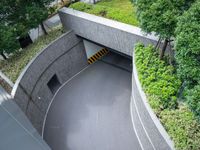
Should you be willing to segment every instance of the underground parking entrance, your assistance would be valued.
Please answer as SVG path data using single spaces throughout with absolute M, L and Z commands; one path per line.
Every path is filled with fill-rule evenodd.
M 140 145 L 134 130 L 131 120 L 130 106 L 131 92 L 131 81 L 132 63 L 131 59 L 116 52 L 110 50 L 104 56 L 98 59 L 64 83 L 55 94 L 49 107 L 46 116 L 43 128 L 43 138 L 53 150 L 131 150 L 137 150 L 141 149 Z M 90 58 L 96 54 L 96 53 L 88 57 Z

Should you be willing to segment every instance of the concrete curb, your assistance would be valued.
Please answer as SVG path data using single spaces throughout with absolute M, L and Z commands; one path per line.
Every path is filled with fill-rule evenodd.
M 2 82 L 1 85 L 6 91 L 10 94 L 14 85 L 14 84 L 1 70 L 0 73 L 0 82 Z

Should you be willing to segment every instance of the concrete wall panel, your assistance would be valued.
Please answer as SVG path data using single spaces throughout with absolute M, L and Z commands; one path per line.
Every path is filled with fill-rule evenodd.
M 84 38 L 89 40 L 100 44 L 125 54 L 131 56 L 134 48 L 134 45 L 138 42 L 142 42 L 147 45 L 148 44 L 154 44 L 157 42 L 157 38 L 155 36 L 151 35 L 145 36 L 143 32 L 142 32 L 140 28 L 119 22 L 100 17 L 82 12 L 75 10 L 67 8 L 62 8 L 59 13 L 61 20 L 62 23 L 66 30 L 70 30 L 72 29 L 75 33 L 76 34 Z
M 16 102 L 25 113 L 39 133 L 41 134 L 44 118 L 49 105 L 54 94 L 49 88 L 47 84 L 51 79 L 55 75 L 56 75 L 61 85 L 81 70 L 87 66 L 87 59 L 85 50 L 84 45 L 82 39 L 78 38 L 72 31 L 69 31 L 63 35 L 49 45 L 36 56 L 26 67 L 16 82 L 12 91 L 12 96 Z

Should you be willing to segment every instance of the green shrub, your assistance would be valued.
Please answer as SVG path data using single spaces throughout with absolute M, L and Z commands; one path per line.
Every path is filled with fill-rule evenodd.
M 144 45 L 140 44 L 138 44 L 135 49 L 135 51 L 136 57 L 135 55 L 137 69 L 139 74 L 139 78 L 144 88 L 145 92 L 149 95 L 153 95 L 157 97 L 159 101 L 160 109 L 171 108 L 176 108 L 177 104 L 177 93 L 179 89 L 181 83 L 177 76 L 174 73 L 174 68 L 158 58 L 158 53 L 155 51 L 153 46 L 144 47 Z
M 200 1 L 196 1 L 190 8 L 190 9 L 183 14 L 179 19 L 176 31 L 175 45 L 176 51 L 176 60 L 178 64 L 178 74 L 182 80 L 186 83 L 184 94 L 184 95 L 189 106 L 194 113 L 200 118 L 200 18 Z
M 84 2 L 78 2 L 71 5 L 70 4 L 70 8 L 72 8 L 81 11 L 86 12 L 92 14 L 96 14 L 94 15 L 100 16 L 111 19 L 125 23 L 137 26 L 138 24 L 135 14 L 133 10 L 133 8 L 127 10 L 126 7 L 122 7 L 122 9 L 121 10 L 119 5 L 118 7 L 116 6 L 110 7 L 106 6 L 107 1 L 106 3 L 105 1 L 102 3 L 100 2 L 95 5 L 83 3 Z
M 75 3 L 71 5 L 70 4 L 70 8 L 71 8 L 81 11 L 86 11 L 92 9 L 92 5 L 90 4 L 89 4 L 82 2 L 78 2 L 76 3 Z
M 169 110 L 167 109 L 162 111 L 160 115 L 161 121 L 165 127 L 167 131 L 170 135 L 174 142 L 177 150 L 200 150 L 200 125 L 195 118 L 192 112 L 185 106 L 180 106 L 180 108 L 175 110 Z
M 194 113 L 194 114 L 198 116 L 199 120 L 200 118 L 200 84 L 191 89 L 190 90 L 186 90 L 186 96 L 187 102 L 189 106 Z
M 200 5 L 200 1 L 196 1 L 190 8 L 190 9 L 183 14 L 179 19 L 176 31 L 175 45 L 176 51 L 176 60 L 178 64 L 178 73 L 182 79 L 182 80 L 190 82 L 190 86 L 195 86 L 199 81 L 200 83 L 200 57 L 199 59 L 200 53 Z
M 174 67 L 170 66 L 163 61 L 159 60 L 153 46 L 146 47 L 142 44 L 138 44 L 135 49 L 135 53 L 136 65 L 139 77 L 140 80 L 148 98 L 149 102 L 151 106 L 169 134 L 174 142 L 177 150 L 200 150 L 200 125 L 198 121 L 188 107 L 184 105 L 177 102 L 177 93 L 179 89 L 180 85 L 180 81 L 176 74 Z M 191 103 L 190 106 L 193 106 L 193 110 L 196 110 L 196 114 L 200 112 L 199 105 L 196 105 L 199 100 L 200 90 L 199 86 L 194 90 L 188 91 L 187 96 L 188 94 L 188 99 L 191 99 Z M 174 108 L 176 109 L 169 109 Z

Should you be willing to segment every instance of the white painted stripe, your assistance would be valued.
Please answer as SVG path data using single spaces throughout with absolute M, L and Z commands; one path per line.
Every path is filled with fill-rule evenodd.
M 54 100 L 54 99 L 60 90 L 61 89 L 69 82 L 74 78 L 79 75 L 79 74 L 85 70 L 89 67 L 91 66 L 89 65 L 83 69 L 73 76 L 63 84 L 61 85 L 54 95 L 48 107 L 44 118 L 42 130 L 42 139 L 44 135 L 43 136 L 44 132 L 45 124 L 49 110 Z
M 133 109 L 132 104 L 133 106 L 132 102 L 132 98 L 131 97 L 130 106 L 131 119 L 133 127 L 133 128 L 135 132 L 137 138 L 142 149 L 143 150 L 144 150 L 144 148 L 140 139 L 137 132 L 134 122 L 133 117 L 133 112 L 132 114 Z
M 142 99 L 142 101 L 148 112 L 151 118 L 161 135 L 166 142 L 172 150 L 176 149 L 174 148 L 174 144 L 170 137 L 162 125 L 159 120 L 156 116 L 148 102 L 147 98 L 143 90 L 139 80 L 137 71 L 135 61 L 135 55 L 133 50 L 133 76 L 135 80 L 137 88 L 138 88 L 140 95 Z

